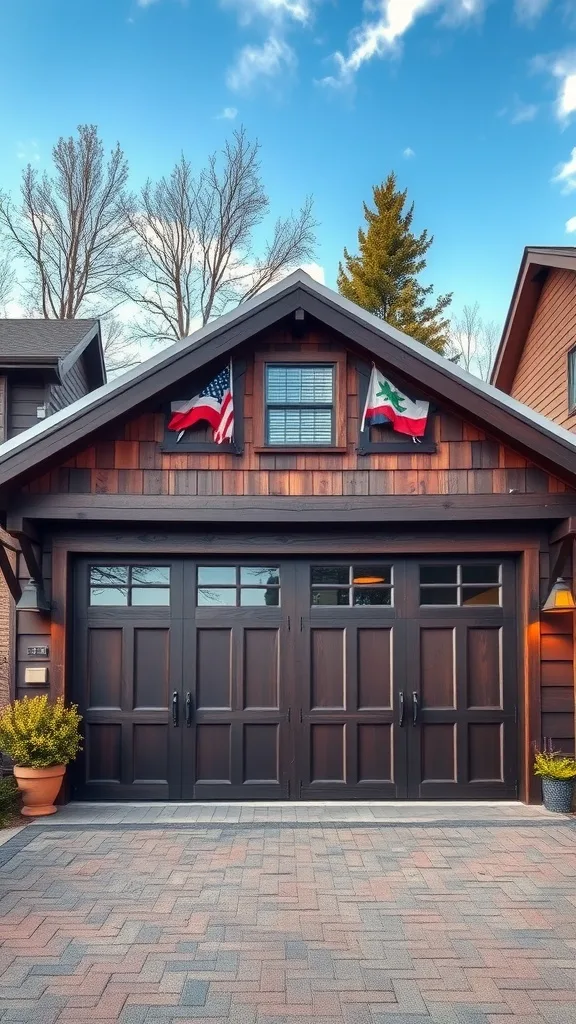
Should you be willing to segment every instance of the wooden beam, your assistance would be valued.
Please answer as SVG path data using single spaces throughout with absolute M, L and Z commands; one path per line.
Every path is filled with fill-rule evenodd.
M 561 541 L 566 537 L 570 536 L 574 537 L 576 534 L 576 516 L 569 516 L 552 531 L 550 535 L 550 543 L 552 544 Z
M 9 590 L 15 602 L 19 602 L 22 592 L 19 582 L 10 561 L 8 553 L 3 544 L 0 544 L 0 570 L 5 580 Z
M 39 558 L 36 553 L 36 549 L 37 545 L 25 534 L 18 534 L 19 538 L 22 554 L 30 579 L 34 580 L 40 584 L 42 581 L 42 570 Z
M 152 496 L 86 494 L 31 496 L 7 515 L 8 532 L 17 532 L 13 524 L 23 519 L 72 521 L 86 523 L 104 521 L 127 524 L 150 523 L 209 523 L 213 525 L 247 523 L 310 523 L 326 528 L 329 523 L 369 523 L 381 525 L 393 523 L 422 522 L 430 526 L 461 521 L 526 520 L 564 519 L 576 510 L 576 497 L 562 493 L 542 494 L 411 495 L 359 497 L 197 496 Z
M 555 550 L 550 552 L 551 556 L 549 582 L 549 588 L 554 584 L 557 578 L 563 576 L 572 552 L 573 538 L 571 535 L 566 535 L 563 539 L 553 546 Z

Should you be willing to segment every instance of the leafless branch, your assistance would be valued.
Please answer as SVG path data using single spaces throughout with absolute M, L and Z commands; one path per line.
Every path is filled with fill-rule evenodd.
M 183 155 L 168 177 L 146 184 L 137 200 L 132 197 L 127 203 L 126 214 L 137 244 L 130 256 L 129 272 L 120 285 L 123 295 L 139 305 L 146 317 L 139 330 L 142 335 L 173 341 L 188 335 L 195 325 L 204 325 L 228 307 L 256 294 L 287 270 L 311 258 L 314 245 L 314 224 L 311 199 L 307 199 L 299 213 L 278 221 L 263 256 L 255 256 L 252 240 L 254 231 L 268 213 L 269 203 L 260 175 L 259 144 L 248 140 L 244 129 L 240 129 L 225 146 L 220 158 L 215 154 L 211 156 L 205 169 L 195 176 L 190 163 Z
M 493 321 L 486 322 L 482 318 L 478 302 L 464 306 L 461 315 L 453 317 L 450 327 L 449 346 L 446 354 L 465 369 L 484 380 L 488 380 L 496 351 L 500 331 L 498 325 Z
M 8 254 L 0 256 L 0 316 L 6 316 L 6 311 L 8 303 L 12 297 L 15 284 L 15 274 L 13 269 L 13 265 Z
M 6 195 L 0 196 L 0 228 L 30 273 L 29 285 L 35 304 L 45 318 L 72 319 L 82 314 L 88 304 L 101 303 L 110 292 L 130 246 L 130 234 L 125 215 L 124 194 L 127 182 L 128 166 L 120 146 L 116 145 L 105 164 L 104 148 L 94 125 L 80 125 L 77 137 L 60 138 L 53 149 L 54 173 L 41 175 L 29 164 L 23 173 L 20 207 L 15 207 Z
M 108 377 L 112 378 L 139 364 L 142 360 L 142 355 L 139 344 L 128 332 L 125 324 L 114 314 L 109 314 L 101 317 L 102 339 L 104 356 Z

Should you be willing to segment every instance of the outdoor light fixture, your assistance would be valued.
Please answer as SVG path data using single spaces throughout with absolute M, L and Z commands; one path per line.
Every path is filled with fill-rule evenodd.
M 50 612 L 50 603 L 46 597 L 42 585 L 36 580 L 30 579 L 23 587 L 21 596 L 16 606 L 18 611 L 27 610 L 42 612 Z
M 384 578 L 376 576 L 360 576 L 354 578 L 353 581 L 354 584 L 380 584 L 385 582 Z
M 569 586 L 563 578 L 559 577 L 553 586 L 547 599 L 542 607 L 542 612 L 559 612 L 574 611 L 576 608 L 576 602 Z

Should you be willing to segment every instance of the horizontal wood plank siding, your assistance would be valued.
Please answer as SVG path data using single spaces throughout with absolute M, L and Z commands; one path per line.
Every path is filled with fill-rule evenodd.
M 50 389 L 49 413 L 55 412 L 71 404 L 91 391 L 83 355 L 71 367 L 60 385 L 52 385 Z
M 511 395 L 569 430 L 576 430 L 576 415 L 570 415 L 568 400 L 567 354 L 576 344 L 576 274 L 568 270 L 551 269 L 545 282 L 511 389 Z

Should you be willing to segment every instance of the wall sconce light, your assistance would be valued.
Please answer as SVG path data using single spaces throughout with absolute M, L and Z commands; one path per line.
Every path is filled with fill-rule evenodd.
M 542 607 L 542 612 L 561 612 L 574 611 L 576 608 L 576 602 L 570 587 L 562 577 L 559 577 L 554 584 L 545 602 Z
M 49 612 L 51 609 L 50 603 L 46 597 L 41 583 L 30 578 L 23 588 L 21 596 L 16 606 L 17 610 L 28 610 L 42 612 Z

